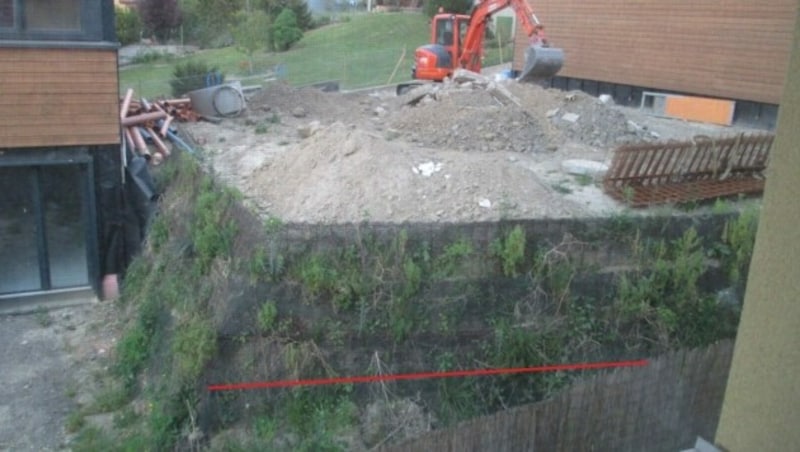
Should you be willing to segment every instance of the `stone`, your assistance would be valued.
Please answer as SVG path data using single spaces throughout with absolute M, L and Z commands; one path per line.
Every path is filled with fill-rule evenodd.
M 561 165 L 562 171 L 569 174 L 576 175 L 587 175 L 596 178 L 602 177 L 608 171 L 608 166 L 600 162 L 580 159 L 571 159 L 562 161 Z
M 631 120 L 628 120 L 626 124 L 627 126 L 628 131 L 634 133 L 638 132 L 642 130 L 641 126 L 635 122 Z
M 301 106 L 296 106 L 292 111 L 292 115 L 297 118 L 303 118 L 307 116 L 307 111 Z
M 298 132 L 298 136 L 305 139 L 310 137 L 320 129 L 320 122 L 315 120 L 305 125 L 298 126 L 297 130 Z
M 572 123 L 576 123 L 580 117 L 580 115 L 573 113 L 565 113 L 565 114 L 561 116 L 561 119 L 568 122 Z

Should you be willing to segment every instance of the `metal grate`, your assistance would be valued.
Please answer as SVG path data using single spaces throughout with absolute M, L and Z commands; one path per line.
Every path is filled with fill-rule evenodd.
M 695 201 L 739 194 L 751 194 L 763 191 L 764 176 L 774 135 L 766 134 L 740 134 L 734 137 L 718 139 L 705 136 L 697 136 L 691 141 L 633 145 L 627 145 L 617 149 L 608 172 L 604 179 L 604 189 L 611 197 L 637 207 L 663 203 Z

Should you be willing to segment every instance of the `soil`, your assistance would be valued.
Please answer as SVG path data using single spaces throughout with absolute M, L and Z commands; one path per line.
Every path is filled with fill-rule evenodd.
M 69 450 L 69 443 L 75 434 L 69 431 L 70 418 L 82 408 L 91 404 L 99 388 L 101 374 L 108 369 L 111 352 L 119 334 L 119 322 L 116 318 L 114 303 L 96 303 L 18 315 L 0 315 L 0 362 L 14 364 L 0 366 L 0 378 L 3 382 L 0 393 L 0 450 L 35 451 Z M 86 417 L 84 421 L 90 425 L 110 425 L 110 415 L 99 414 Z
M 593 216 L 608 214 L 624 208 L 603 193 L 597 181 L 564 173 L 561 168 L 562 160 L 582 159 L 609 164 L 615 148 L 621 144 L 672 139 L 687 139 L 698 134 L 717 136 L 733 133 L 731 128 L 652 117 L 636 109 L 620 107 L 580 92 L 567 92 L 467 73 L 462 82 L 423 86 L 399 97 L 389 88 L 350 92 L 324 92 L 316 87 L 296 88 L 276 81 L 248 99 L 248 109 L 242 116 L 217 123 L 202 122 L 186 125 L 186 130 L 208 157 L 209 166 L 222 179 L 239 189 L 256 212 L 291 222 L 347 223 L 367 220 L 381 222 L 479 221 L 518 218 Z

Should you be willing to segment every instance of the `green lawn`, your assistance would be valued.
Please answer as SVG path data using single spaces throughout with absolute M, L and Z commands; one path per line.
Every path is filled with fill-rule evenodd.
M 385 84 L 390 82 L 390 77 L 402 56 L 402 61 L 391 83 L 409 80 L 414 49 L 429 40 L 429 19 L 422 14 L 400 13 L 379 14 L 360 14 L 352 16 L 350 20 L 310 31 L 290 51 L 279 53 L 260 53 L 254 56 L 253 64 L 255 74 L 262 74 L 280 67 L 283 78 L 295 85 L 303 85 L 321 81 L 338 80 L 342 88 L 347 89 Z M 123 92 L 130 87 L 135 89 L 137 96 L 152 97 L 163 94 L 169 95 L 169 79 L 175 64 L 189 59 L 202 60 L 217 66 L 230 77 L 248 77 L 247 58 L 233 47 L 204 50 L 183 59 L 161 60 L 120 69 L 120 87 Z M 486 63 L 495 65 L 498 61 L 497 49 L 488 49 Z M 505 49 L 506 60 L 511 57 L 510 49 Z M 259 79 L 254 79 L 245 84 L 257 84 Z

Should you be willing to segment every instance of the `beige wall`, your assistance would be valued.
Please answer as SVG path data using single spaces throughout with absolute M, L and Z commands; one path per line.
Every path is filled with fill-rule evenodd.
M 800 451 L 800 126 L 800 19 L 795 24 L 794 42 L 789 72 L 779 113 L 777 133 L 767 179 L 763 208 L 732 365 L 716 439 L 717 444 L 731 452 L 768 451 Z
M 787 66 L 797 0 L 595 0 L 529 0 L 554 45 L 565 50 L 565 64 L 560 75 L 570 77 L 741 100 L 748 100 L 775 104 L 779 102 Z M 527 44 L 524 33 L 518 31 L 515 51 L 514 68 L 520 70 L 524 64 L 524 51 Z

